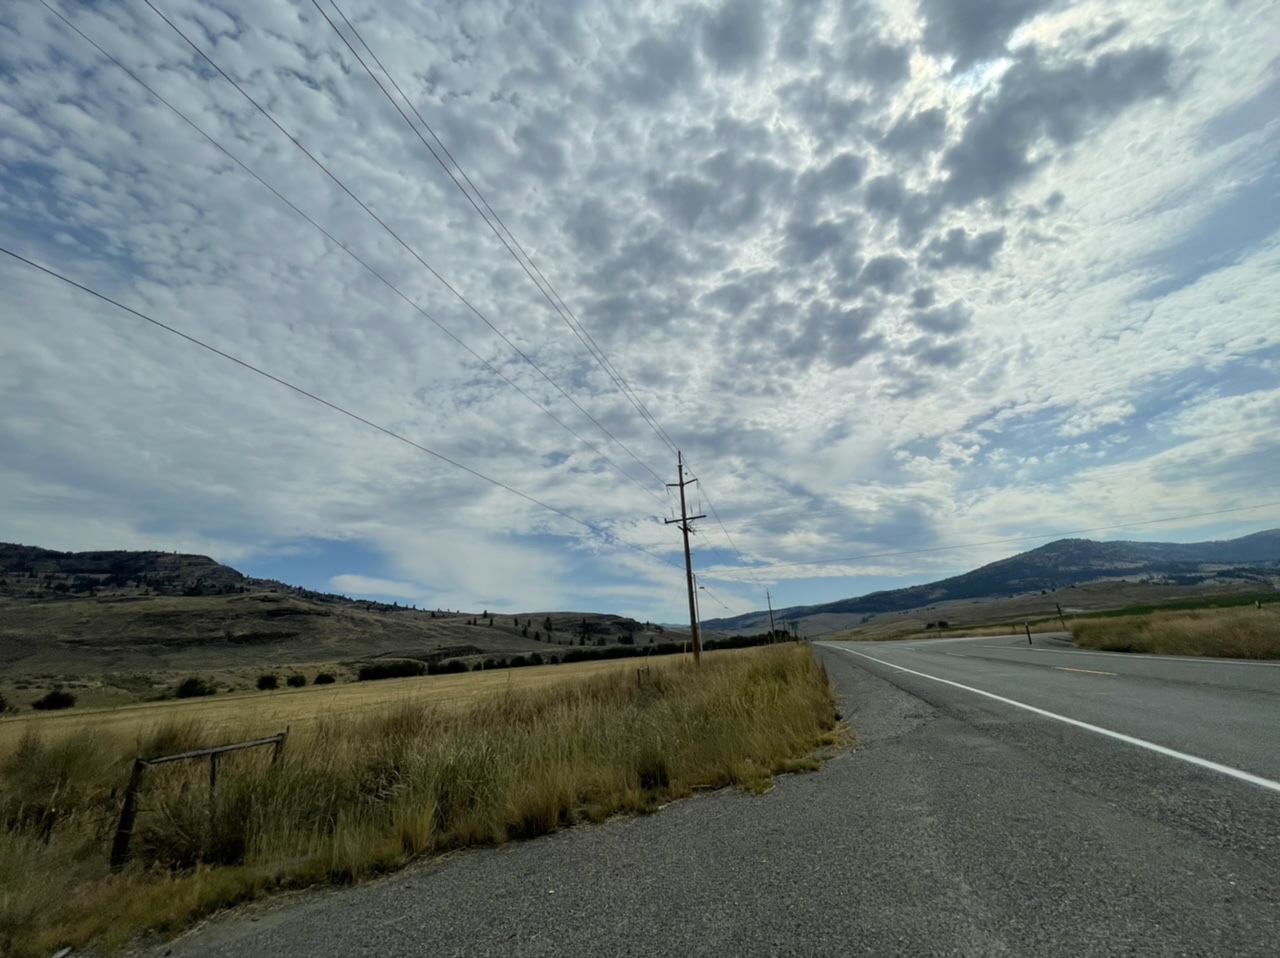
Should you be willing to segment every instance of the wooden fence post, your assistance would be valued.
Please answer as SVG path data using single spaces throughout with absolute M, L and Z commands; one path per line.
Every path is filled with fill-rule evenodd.
M 146 761 L 140 758 L 135 762 L 125 795 L 118 827 L 113 841 L 110 860 L 110 870 L 114 873 L 120 871 L 130 858 L 129 846 L 137 814 L 138 794 L 148 766 Z

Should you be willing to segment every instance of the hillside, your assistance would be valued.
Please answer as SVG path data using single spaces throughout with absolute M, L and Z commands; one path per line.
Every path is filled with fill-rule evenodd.
M 427 661 L 519 655 L 561 656 L 571 647 L 650 644 L 683 638 L 683 633 L 613 615 L 554 612 L 498 614 L 418 609 L 311 591 L 268 580 L 254 579 L 204 556 L 125 551 L 68 553 L 0 543 L 0 671 L 10 677 L 49 681 L 102 674 L 129 675 L 325 664 L 353 664 L 379 658 L 406 658 Z
M 1107 579 L 1141 581 L 1172 587 L 1202 586 L 1208 583 L 1253 585 L 1266 590 L 1280 573 L 1280 529 L 1264 531 L 1232 540 L 1197 543 L 1101 542 L 1085 539 L 1064 539 L 981 567 L 970 572 L 930 583 L 808 606 L 796 606 L 774 611 L 779 621 L 801 621 L 820 616 L 856 617 L 899 612 L 955 601 L 994 599 L 1028 593 L 1051 593 L 1059 589 Z M 728 631 L 756 629 L 768 621 L 767 612 L 759 611 L 730 618 L 707 620 L 706 627 Z

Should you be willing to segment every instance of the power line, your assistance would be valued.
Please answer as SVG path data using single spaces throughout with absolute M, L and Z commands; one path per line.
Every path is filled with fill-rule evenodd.
M 674 453 L 677 449 L 674 442 L 627 383 L 615 366 L 543 273 L 420 112 L 335 0 L 330 0 L 330 4 L 436 143 L 456 168 L 470 189 L 484 206 L 483 211 L 437 152 L 426 140 L 362 57 L 316 0 L 311 0 L 314 6 L 449 177 L 569 328 L 655 433 Z
M 411 246 L 382 219 L 281 124 L 174 23 L 149 0 L 142 1 L 201 57 L 304 154 L 317 167 L 372 218 L 462 303 L 483 322 L 518 355 L 584 415 L 658 481 L 663 482 L 663 478 L 642 460 L 624 443 L 580 404 L 530 357 L 514 343 L 457 289 L 453 286 Z
M 593 443 L 584 437 L 497 368 L 345 244 L 281 193 L 120 61 L 88 36 L 45 0 L 39 1 L 72 30 L 130 77 L 227 157 L 381 282 L 425 318 L 436 326 L 490 371 L 518 392 L 541 412 L 562 427 L 613 468 L 638 486 L 661 505 L 664 501 L 646 485 L 633 477 Z
M 1117 524 L 1113 525 L 1025 536 L 1001 538 L 966 544 L 860 555 L 809 560 L 804 562 L 780 563 L 756 567 L 756 571 L 765 572 L 780 569 L 817 565 L 859 561 L 868 559 L 923 554 L 977 548 L 992 545 L 1043 539 L 1053 539 L 1082 534 L 1120 529 L 1251 511 L 1280 505 L 1280 501 L 1255 504 L 1251 506 L 1204 512 Z M 703 573 L 721 579 L 727 578 L 724 574 Z
M 339 413 L 522 499 L 584 527 L 607 541 L 615 542 L 677 568 L 678 564 L 639 545 L 629 542 L 590 522 L 580 518 L 461 463 L 447 456 L 254 365 L 76 281 L 67 276 L 8 249 L 0 245 L 0 252 L 64 283 L 133 315 L 150 324 Z

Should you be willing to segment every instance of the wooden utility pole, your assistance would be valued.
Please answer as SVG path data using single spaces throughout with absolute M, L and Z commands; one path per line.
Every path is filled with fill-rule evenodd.
M 771 643 L 776 640 L 776 635 L 774 619 L 769 590 L 766 590 L 766 596 L 768 605 L 770 626 L 770 641 Z
M 678 487 L 680 491 L 681 518 L 665 520 L 666 524 L 679 524 L 683 534 L 684 553 L 685 557 L 692 644 L 695 663 L 700 663 L 701 650 L 695 593 L 689 538 L 692 531 L 690 524 L 693 520 L 704 518 L 705 514 L 688 516 L 685 486 L 695 480 L 685 480 L 682 455 L 678 450 L 678 482 L 666 484 L 670 487 Z

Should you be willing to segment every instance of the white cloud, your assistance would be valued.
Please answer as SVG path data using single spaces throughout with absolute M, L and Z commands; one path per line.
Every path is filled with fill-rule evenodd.
M 414 584 L 370 577 L 357 574 L 344 574 L 329 578 L 329 585 L 336 592 L 342 594 L 391 598 L 401 598 L 417 600 L 422 599 L 422 589 Z
M 1058 5 L 982 31 L 895 3 L 852 20 L 819 2 L 808 26 L 784 3 L 764 4 L 762 22 L 674 1 L 634 10 L 585 0 L 536 8 L 486 0 L 455 6 L 350 3 L 343 8 L 646 405 L 705 476 L 738 547 L 755 563 L 795 563 L 1126 521 L 1249 505 L 1248 487 L 1278 455 L 1264 422 L 1274 401 L 1280 250 L 1261 216 L 1275 169 L 1276 113 L 1234 112 L 1272 84 L 1278 48 L 1267 2 L 1242 0 L 1207 22 L 1197 2 Z M 170 8 L 176 21 L 469 301 L 625 445 L 607 438 L 146 9 L 67 7 L 68 17 L 532 397 L 526 400 L 38 6 L 21 4 L 0 32 L 0 235 L 5 245 L 453 459 L 678 563 L 678 538 L 662 523 L 674 458 L 510 258 L 309 3 L 184 0 Z M 385 559 L 387 582 L 432 606 L 654 608 L 644 618 L 677 619 L 679 573 L 654 558 L 590 537 L 578 526 L 8 260 L 0 261 L 0 460 L 17 509 L 0 520 L 0 536 L 50 546 L 191 548 L 244 564 L 298 540 L 357 540 Z M 1026 118 L 1019 81 L 1077 82 L 1074 101 L 1046 95 L 1034 133 L 996 125 L 1010 168 L 961 203 L 948 158 L 973 123 Z M 846 594 L 838 575 L 922 574 L 952 561 L 945 555 L 793 569 L 819 580 L 802 601 Z M 707 566 L 737 556 L 710 519 L 695 545 Z M 647 488 L 623 477 L 535 406 L 546 406 Z M 933 107 L 920 140 L 885 142 L 886 132 Z M 758 606 L 753 582 L 727 597 Z M 979 57 L 953 77 L 948 56 Z

